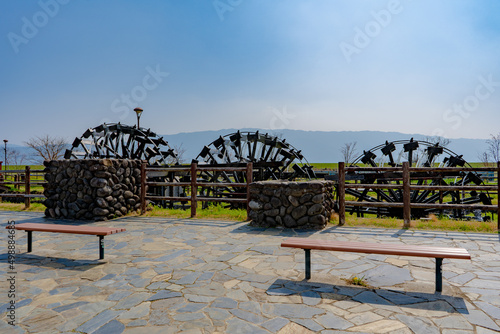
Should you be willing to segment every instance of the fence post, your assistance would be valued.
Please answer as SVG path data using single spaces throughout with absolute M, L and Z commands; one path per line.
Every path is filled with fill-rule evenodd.
M 500 231 L 500 161 L 497 161 L 497 230 Z
M 146 210 L 146 183 L 147 179 L 146 168 L 147 163 L 143 160 L 141 163 L 141 215 L 145 214 Z
M 29 208 L 30 206 L 31 200 L 29 194 L 30 196 L 30 166 L 26 166 L 25 169 L 25 208 Z
M 345 162 L 339 162 L 338 165 L 338 185 L 339 207 L 339 225 L 344 225 L 345 223 Z
M 247 197 L 246 195 L 247 203 L 247 221 L 250 220 L 249 214 L 250 210 L 249 204 L 250 200 L 250 185 L 253 181 L 253 164 L 252 162 L 248 162 L 246 168 L 246 179 L 247 187 L 246 185 L 247 191 Z
M 196 217 L 197 203 L 197 163 L 193 162 L 191 165 L 191 214 L 191 218 L 195 218 Z
M 409 162 L 403 162 L 403 206 L 403 210 L 404 228 L 408 228 L 410 227 L 411 219 L 411 210 L 410 206 L 411 200 L 410 185 L 410 181 Z
M 443 204 L 443 194 L 442 190 L 439 190 L 439 204 Z M 440 209 L 440 216 L 443 216 L 444 211 L 442 210 L 444 209 Z

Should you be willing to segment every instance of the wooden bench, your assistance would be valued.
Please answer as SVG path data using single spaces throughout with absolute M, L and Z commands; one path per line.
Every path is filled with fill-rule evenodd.
M 51 224 L 25 223 L 14 225 L 15 230 L 25 230 L 27 233 L 27 253 L 32 251 L 32 231 L 42 232 L 63 233 L 77 234 L 96 235 L 99 237 L 99 258 L 104 260 L 104 236 L 126 231 L 125 228 L 97 227 L 93 226 L 83 226 L 69 225 Z M 8 226 L 5 228 L 13 228 Z
M 467 250 L 463 248 L 449 248 L 429 246 L 424 246 L 397 244 L 381 244 L 375 243 L 353 242 L 299 238 L 294 238 L 285 239 L 280 246 L 287 247 L 300 248 L 305 250 L 305 275 L 306 279 L 311 279 L 311 260 L 310 253 L 311 249 L 333 251 L 393 255 L 423 257 L 434 257 L 436 261 L 435 285 L 438 292 L 442 292 L 442 264 L 443 258 L 464 259 L 472 259 Z

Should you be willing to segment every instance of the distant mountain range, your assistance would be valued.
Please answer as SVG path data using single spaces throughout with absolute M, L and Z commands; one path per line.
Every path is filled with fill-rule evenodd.
M 258 131 L 283 138 L 290 144 L 302 152 L 309 163 L 330 163 L 342 161 L 343 157 L 340 151 L 341 147 L 346 143 L 355 141 L 358 155 L 364 151 L 385 143 L 385 141 L 408 140 L 413 137 L 416 140 L 424 140 L 426 136 L 418 134 L 406 134 L 395 132 L 365 131 L 313 131 L 291 130 L 284 129 L 276 130 L 267 130 L 250 128 L 248 129 L 239 129 L 241 131 Z M 188 162 L 199 154 L 205 145 L 208 145 L 219 137 L 236 132 L 238 129 L 223 129 L 214 131 L 204 131 L 166 135 L 162 135 L 164 139 L 168 141 L 170 146 L 175 147 L 181 145 L 185 150 L 183 158 Z M 447 147 L 458 155 L 462 155 L 467 162 L 477 162 L 479 153 L 486 151 L 487 147 L 486 140 L 482 139 L 451 139 L 451 143 Z
M 282 138 L 301 152 L 309 163 L 330 163 L 342 161 L 343 157 L 340 150 L 345 143 L 356 142 L 357 156 L 363 152 L 388 141 L 416 139 L 421 140 L 425 139 L 425 135 L 415 134 L 406 134 L 395 132 L 365 131 L 309 131 L 281 129 L 277 130 L 270 130 L 250 128 L 240 129 L 240 131 L 258 131 Z M 223 136 L 236 132 L 238 129 L 222 129 L 214 131 L 204 131 L 166 135 L 161 135 L 173 149 L 181 146 L 185 151 L 183 155 L 184 162 L 188 163 L 200 153 L 204 146 Z M 486 140 L 482 139 L 452 139 L 448 148 L 457 154 L 462 155 L 467 162 L 477 162 L 479 153 L 486 151 L 487 147 Z M 9 144 L 7 149 L 14 149 L 29 156 L 33 153 L 32 149 L 24 146 Z M 0 161 L 3 161 L 3 148 L 0 152 Z

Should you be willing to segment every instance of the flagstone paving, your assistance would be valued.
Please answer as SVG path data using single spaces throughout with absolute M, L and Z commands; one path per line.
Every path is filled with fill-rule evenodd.
M 247 223 L 201 220 L 128 217 L 106 222 L 91 223 L 78 221 L 45 220 L 39 213 L 18 213 L 2 211 L 0 215 L 1 242 L 0 249 L 2 282 L 0 288 L 0 333 L 309 333 L 492 333 L 500 331 L 500 244 L 499 234 L 419 231 L 341 227 L 330 227 L 322 231 L 263 229 L 250 227 Z M 281 241 L 290 236 L 386 243 L 423 244 L 467 248 L 473 260 L 445 260 L 443 266 L 443 293 L 434 293 L 434 259 L 316 251 L 312 252 L 312 279 L 304 281 L 304 253 L 301 249 L 280 248 Z M 98 260 L 98 238 L 92 236 L 33 232 L 33 253 L 26 253 L 26 234 L 20 231 L 16 232 L 16 326 L 9 325 L 6 310 L 9 305 L 6 224 L 9 219 L 17 222 L 81 224 L 125 227 L 127 232 L 105 237 L 105 260 Z M 366 279 L 368 287 L 350 285 L 345 281 L 355 275 Z

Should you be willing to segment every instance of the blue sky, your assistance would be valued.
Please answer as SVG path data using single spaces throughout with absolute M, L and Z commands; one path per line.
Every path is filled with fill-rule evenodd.
M 451 137 L 485 138 L 500 131 L 500 1 L 434 1 L 388 0 L 382 1 L 270 0 L 152 0 L 148 1 L 43 0 L 39 1 L 0 1 L 0 99 L 2 107 L 0 122 L 0 138 L 20 145 L 31 136 L 49 134 L 64 137 L 70 142 L 89 128 L 105 122 L 136 123 L 134 106 L 145 109 L 140 124 L 163 134 L 194 131 L 252 127 L 278 130 L 282 128 L 326 131 L 365 130 L 394 131 Z

